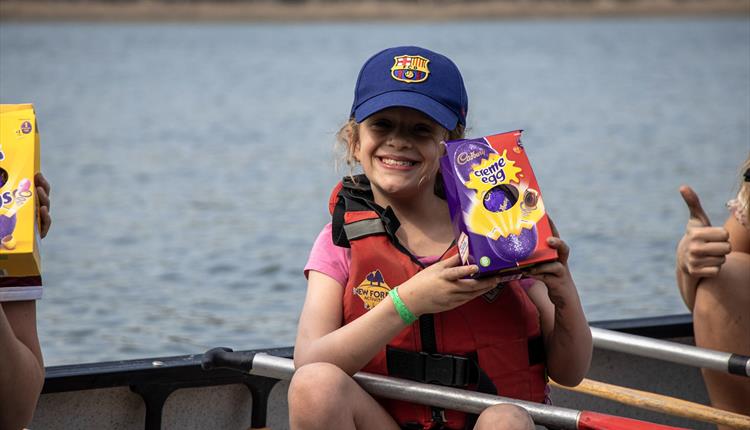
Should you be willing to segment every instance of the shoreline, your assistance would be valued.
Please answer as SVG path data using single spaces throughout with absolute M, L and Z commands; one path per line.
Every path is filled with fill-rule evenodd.
M 670 17 L 750 17 L 750 0 L 638 0 L 542 1 L 534 2 L 526 0 L 481 0 L 468 2 L 424 0 L 407 3 L 394 1 L 380 2 L 375 0 L 330 2 L 311 0 L 297 3 L 268 1 L 248 2 L 218 2 L 164 3 L 146 0 L 110 3 L 93 1 L 66 2 L 2 0 L 0 4 L 0 22 L 59 22 L 72 21 L 95 22 L 283 22 L 380 20 L 391 21 L 501 20 L 505 19 L 552 18 Z

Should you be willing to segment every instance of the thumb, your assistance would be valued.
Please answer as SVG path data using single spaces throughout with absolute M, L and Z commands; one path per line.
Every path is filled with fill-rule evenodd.
M 705 226 L 712 226 L 709 218 L 701 206 L 700 201 L 697 195 L 691 187 L 684 185 L 679 188 L 679 190 L 689 210 L 691 219 L 695 219 L 702 223 Z
M 551 218 L 551 217 L 548 216 L 548 219 L 551 229 L 552 236 L 559 238 L 560 236 L 558 231 L 554 223 Z
M 570 249 L 568 245 L 562 240 L 558 237 L 549 237 L 547 240 L 548 245 L 552 248 L 556 250 L 558 254 L 558 261 L 565 265 L 567 263 L 570 253 Z

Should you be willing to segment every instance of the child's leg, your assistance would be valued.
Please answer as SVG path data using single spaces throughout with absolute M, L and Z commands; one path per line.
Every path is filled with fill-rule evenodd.
M 750 355 L 750 290 L 750 254 L 734 252 L 727 255 L 727 259 L 717 277 L 704 279 L 700 283 L 696 291 L 695 306 L 693 310 L 695 339 L 697 346 L 744 355 Z M 734 375 L 703 369 L 704 380 L 713 406 L 718 408 L 744 414 L 750 416 L 750 379 Z
M 518 406 L 506 404 L 489 407 L 484 410 L 480 415 L 474 428 L 476 430 L 534 430 L 535 426 L 530 416 L 526 410 Z
M 327 363 L 313 363 L 297 369 L 292 379 L 288 392 L 290 425 L 293 430 L 304 429 L 399 429 L 397 424 L 378 402 L 357 384 L 350 376 L 334 365 Z

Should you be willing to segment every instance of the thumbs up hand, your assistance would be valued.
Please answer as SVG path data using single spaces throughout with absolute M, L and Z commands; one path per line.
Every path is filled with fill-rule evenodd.
M 686 226 L 686 232 L 678 248 L 678 264 L 682 271 L 693 277 L 709 278 L 717 276 L 721 267 L 731 250 L 728 231 L 723 227 L 712 227 L 709 219 L 702 207 L 696 193 L 688 186 L 681 186 L 680 192 L 689 210 L 689 219 Z

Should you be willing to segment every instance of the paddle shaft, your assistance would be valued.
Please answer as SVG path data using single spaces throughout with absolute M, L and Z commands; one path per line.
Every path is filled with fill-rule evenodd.
M 359 372 L 353 377 L 366 391 L 375 396 L 407 401 L 478 414 L 488 407 L 498 404 L 514 404 L 527 410 L 535 423 L 555 428 L 573 430 L 598 429 L 636 429 L 651 430 L 676 428 L 636 420 L 585 411 L 580 411 L 531 402 L 516 400 L 488 394 L 410 381 L 374 374 Z M 253 357 L 250 373 L 282 380 L 290 380 L 295 370 L 291 359 L 264 354 L 258 354 Z
M 595 327 L 591 327 L 593 342 L 595 347 L 672 362 L 748 377 L 750 373 L 750 357 L 677 343 L 624 333 Z
M 511 403 L 524 407 L 530 414 L 535 423 L 567 429 L 576 430 L 579 411 L 543 405 L 537 403 L 514 400 L 486 394 L 451 388 L 426 384 L 362 372 L 354 374 L 354 378 L 369 394 L 400 400 L 417 402 L 434 406 L 478 414 L 486 408 L 499 403 Z M 293 360 L 265 354 L 257 354 L 253 360 L 251 374 L 260 375 L 282 380 L 289 380 L 294 372 Z

